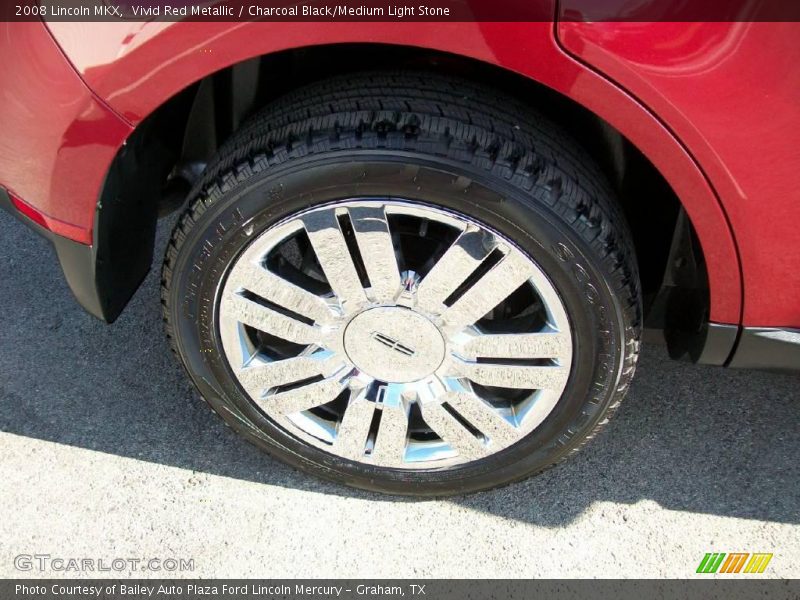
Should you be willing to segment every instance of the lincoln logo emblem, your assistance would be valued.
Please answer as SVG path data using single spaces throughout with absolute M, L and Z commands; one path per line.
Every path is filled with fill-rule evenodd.
M 417 354 L 415 350 L 390 337 L 379 332 L 372 332 L 372 338 L 389 348 L 402 354 L 411 357 Z

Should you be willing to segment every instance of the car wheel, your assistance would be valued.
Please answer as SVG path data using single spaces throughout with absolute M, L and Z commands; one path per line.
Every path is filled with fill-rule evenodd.
M 285 97 L 255 116 L 223 145 L 174 230 L 163 267 L 163 303 L 167 331 L 175 351 L 206 402 L 238 433 L 273 455 L 304 470 L 351 486 L 398 494 L 443 495 L 487 489 L 537 473 L 571 455 L 599 430 L 626 393 L 637 359 L 641 308 L 636 265 L 629 233 L 608 184 L 580 147 L 557 127 L 526 106 L 480 86 L 428 73 L 387 75 L 368 73 L 321 82 Z

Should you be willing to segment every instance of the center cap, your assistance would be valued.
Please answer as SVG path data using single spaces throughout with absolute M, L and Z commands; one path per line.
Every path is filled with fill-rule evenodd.
M 403 383 L 419 380 L 433 373 L 442 363 L 445 353 L 445 342 L 437 327 L 425 317 L 411 309 L 400 307 L 377 307 L 363 312 L 352 319 L 344 332 L 344 348 L 349 358 L 359 370 L 382 382 Z

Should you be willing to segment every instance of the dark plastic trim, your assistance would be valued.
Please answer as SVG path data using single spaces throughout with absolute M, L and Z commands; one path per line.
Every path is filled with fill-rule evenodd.
M 699 364 L 703 364 L 721 366 L 726 364 L 736 343 L 740 328 L 736 325 L 709 322 L 707 326 L 705 338 L 700 351 L 699 355 L 695 361 Z
M 727 366 L 735 368 L 746 368 L 785 371 L 800 371 L 800 329 L 755 327 L 744 327 L 741 332 L 737 346 L 733 355 Z
M 73 294 L 82 307 L 94 316 L 106 322 L 111 322 L 119 315 L 110 313 L 101 300 L 95 281 L 95 258 L 94 248 L 58 235 L 39 225 L 20 213 L 12 203 L 7 191 L 0 186 L 0 207 L 9 213 L 36 233 L 50 242 L 56 253 L 66 280 Z

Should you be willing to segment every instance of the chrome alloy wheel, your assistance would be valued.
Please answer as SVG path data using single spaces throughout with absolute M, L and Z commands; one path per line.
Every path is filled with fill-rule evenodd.
M 421 204 L 388 200 L 350 200 L 309 210 L 272 227 L 254 239 L 232 265 L 219 298 L 219 330 L 226 359 L 243 390 L 265 415 L 300 439 L 337 456 L 374 466 L 409 469 L 428 469 L 471 462 L 505 449 L 535 430 L 555 407 L 566 385 L 572 358 L 572 338 L 567 314 L 556 291 L 541 269 L 509 240 L 465 216 Z

